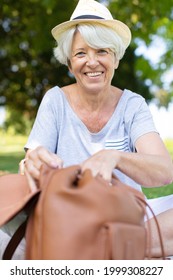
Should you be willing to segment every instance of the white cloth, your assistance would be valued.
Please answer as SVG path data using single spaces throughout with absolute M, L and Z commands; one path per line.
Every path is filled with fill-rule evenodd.
M 155 198 L 151 199 L 147 199 L 148 204 L 149 204 L 153 211 L 155 215 L 159 215 L 159 214 L 168 210 L 172 208 L 173 208 L 173 194 L 171 195 L 170 195 L 163 197 Z M 147 210 L 149 218 L 151 218 L 153 216 L 150 210 L 148 208 Z
M 5 249 L 12 236 L 21 223 L 25 220 L 26 217 L 24 213 L 20 212 L 22 213 L 19 214 L 9 222 L 4 225 L 4 226 L 0 228 L 0 260 L 1 260 Z M 14 260 L 20 260 L 25 259 L 25 239 L 23 238 L 16 250 L 12 258 Z

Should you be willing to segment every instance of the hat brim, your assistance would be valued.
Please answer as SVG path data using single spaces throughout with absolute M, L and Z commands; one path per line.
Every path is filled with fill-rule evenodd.
M 131 32 L 127 25 L 126 25 L 122 22 L 118 20 L 114 20 L 88 19 L 79 19 L 75 20 L 72 20 L 64 22 L 54 27 L 51 31 L 52 35 L 57 41 L 60 36 L 60 35 L 69 29 L 79 24 L 83 24 L 88 23 L 95 24 L 111 28 L 112 29 L 120 36 L 124 43 L 127 49 L 128 45 L 129 46 L 131 39 Z

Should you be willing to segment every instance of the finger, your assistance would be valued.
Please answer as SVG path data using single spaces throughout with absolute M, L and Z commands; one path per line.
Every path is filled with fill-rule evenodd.
M 19 174 L 23 175 L 24 174 L 25 164 L 26 159 L 22 159 L 19 163 Z
M 32 192 L 33 190 L 33 192 L 37 190 L 37 185 L 36 180 L 33 179 L 31 175 L 30 175 L 26 169 L 25 168 L 25 173 L 29 186 L 31 190 Z
M 100 164 L 98 162 L 98 165 L 95 161 L 95 163 L 91 163 L 93 162 L 89 160 L 87 161 L 86 161 L 82 164 L 81 165 L 81 170 L 83 174 L 86 170 L 87 170 L 89 169 L 94 177 L 98 175 L 99 173 L 100 168 Z
M 42 164 L 45 163 L 49 166 L 55 168 L 59 167 L 60 169 L 63 165 L 63 161 L 56 155 L 50 152 L 46 149 L 42 147 L 39 147 L 37 148 L 28 154 L 28 158 L 33 161 L 34 165 L 39 169 L 40 169 Z
M 88 161 L 85 162 L 81 165 L 82 173 L 86 170 L 89 169 L 91 170 L 92 174 L 95 178 L 95 176 L 100 176 L 105 180 L 109 182 L 113 181 L 112 180 L 112 169 L 107 165 L 106 165 L 99 161 L 97 162 L 93 162 L 88 160 Z
M 62 168 L 63 166 L 63 160 L 55 154 L 51 154 L 52 159 L 51 162 L 51 166 L 54 167 Z
M 42 147 L 40 147 L 36 150 L 38 159 L 38 165 L 42 165 L 40 164 L 45 163 L 51 167 L 55 168 L 59 167 L 60 169 L 63 165 L 63 162 L 62 161 L 57 155 L 50 152 L 46 149 Z M 40 166 L 39 167 L 40 169 Z
M 103 179 L 110 183 L 111 183 L 112 179 L 111 173 L 109 172 L 102 171 L 104 172 L 100 171 L 100 175 L 101 175 Z
M 112 171 L 113 173 L 112 165 L 111 167 L 108 163 L 106 164 L 107 163 L 102 163 L 100 166 L 99 172 L 99 176 L 100 174 L 102 178 L 108 182 L 111 182 L 112 180 Z
M 37 168 L 31 168 L 33 167 L 32 161 L 31 163 L 28 158 L 24 158 L 26 159 L 22 159 L 19 164 L 19 173 L 22 175 L 26 174 L 26 171 L 28 174 L 29 169 L 31 173 L 33 173 L 34 177 L 38 178 L 36 177 L 39 176 L 39 169 L 37 172 L 37 169 L 35 173 L 34 170 L 35 169 Z M 31 170 L 33 169 L 33 171 Z
M 32 178 L 38 180 L 40 175 L 40 168 L 38 167 L 38 163 L 36 166 L 33 161 L 28 158 L 25 160 L 25 164 L 24 173 L 26 174 L 30 174 L 31 177 L 34 177 Z

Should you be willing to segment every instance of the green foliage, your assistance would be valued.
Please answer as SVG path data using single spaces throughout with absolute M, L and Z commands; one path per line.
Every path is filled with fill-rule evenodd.
M 55 63 L 52 50 L 55 45 L 54 39 L 51 35 L 50 31 L 55 25 L 69 17 L 66 7 L 74 8 L 74 5 L 69 5 L 70 1 L 66 0 L 62 1 L 51 1 L 25 0 L 14 1 L 10 0 L 6 0 L 2 5 L 2 12 L 3 16 L 0 22 L 0 36 L 1 40 L 0 49 L 0 63 L 3 70 L 1 74 L 0 93 L 0 105 L 5 105 L 9 113 L 5 124 L 6 128 L 12 125 L 19 131 L 24 133 L 27 129 L 29 121 L 31 126 L 42 98 L 47 89 L 56 84 L 60 86 L 70 83 L 71 79 L 68 75 L 66 67 Z
M 27 0 L 29 1 L 21 0 L 16 1 L 10 0 L 2 0 L 1 5 L 0 30 L 0 62 L 1 66 L 0 97 L 0 106 L 5 105 L 8 111 L 8 117 L 6 121 L 5 127 L 14 126 L 16 130 L 24 133 L 32 124 L 36 114 L 39 105 L 46 90 L 55 85 L 62 86 L 74 82 L 68 72 L 68 69 L 56 62 L 53 56 L 53 49 L 55 43 L 50 31 L 56 25 L 64 21 L 69 19 L 77 3 L 77 0 Z M 173 42 L 172 38 L 173 28 L 173 0 L 160 1 L 156 0 L 141 1 L 137 0 L 115 0 L 111 1 L 107 1 L 110 5 L 110 9 L 115 18 L 122 20 L 131 28 L 133 37 L 132 44 L 128 49 L 114 77 L 113 84 L 122 88 L 128 88 L 139 93 L 145 97 L 147 102 L 156 96 L 158 100 L 158 105 L 162 105 L 167 106 L 171 100 L 173 91 L 172 84 L 164 88 L 162 77 L 163 73 L 171 66 L 173 53 Z M 165 42 L 166 50 L 156 68 L 142 55 L 137 57 L 135 50 L 139 43 L 139 39 L 149 46 L 155 35 L 161 36 Z M 153 85 L 158 86 L 153 93 Z
M 134 0 L 130 1 L 126 0 L 110 0 L 110 9 L 115 18 L 120 19 L 129 26 L 132 32 L 132 43 L 130 49 L 132 49 L 134 57 L 134 64 L 131 65 L 130 60 L 124 61 L 130 64 L 131 72 L 131 81 L 134 85 L 133 90 L 138 92 L 144 96 L 148 100 L 155 98 L 158 106 L 163 106 L 168 107 L 168 104 L 173 100 L 173 81 L 168 84 L 164 82 L 163 77 L 167 70 L 172 69 L 173 45 L 172 35 L 173 33 L 173 0 L 167 0 L 163 1 L 153 0 L 144 1 Z M 157 64 L 153 65 L 150 59 L 148 59 L 142 54 L 139 56 L 136 55 L 135 50 L 141 43 L 147 48 L 151 46 L 153 42 L 157 42 L 157 46 L 158 50 L 164 46 L 165 50 Z M 162 40 L 158 40 L 158 38 L 162 39 L 163 46 L 159 44 Z M 128 73 L 124 72 L 126 78 Z

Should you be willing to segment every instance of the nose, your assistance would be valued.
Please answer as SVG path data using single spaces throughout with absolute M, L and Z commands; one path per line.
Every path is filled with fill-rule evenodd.
M 93 51 L 94 52 L 91 52 L 87 54 L 87 58 L 86 65 L 92 67 L 96 67 L 99 63 L 97 54 Z

